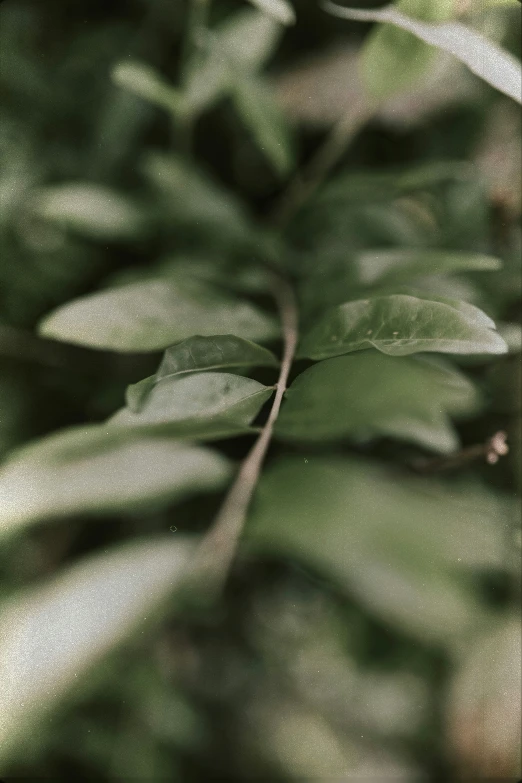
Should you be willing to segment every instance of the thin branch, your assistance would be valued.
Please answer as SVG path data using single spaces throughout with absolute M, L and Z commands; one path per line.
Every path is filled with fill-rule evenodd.
M 219 590 L 226 580 L 245 522 L 250 503 L 260 477 L 263 462 L 272 438 L 274 426 L 279 414 L 281 404 L 287 385 L 290 370 L 294 359 L 298 336 L 298 318 L 296 300 L 291 286 L 286 280 L 272 273 L 273 292 L 280 314 L 284 346 L 279 376 L 271 409 L 268 418 L 252 448 L 245 458 L 216 518 L 211 528 L 204 538 L 195 558 L 195 573 L 208 589 L 209 585 L 215 590 Z
M 277 204 L 272 217 L 274 223 L 280 227 L 286 225 L 299 210 L 304 203 L 322 183 L 343 154 L 351 141 L 371 117 L 375 114 L 376 104 L 369 101 L 365 96 L 361 96 L 355 106 L 351 106 L 348 112 L 333 126 L 325 140 L 304 170 L 297 173 Z
M 485 441 L 485 443 L 473 445 L 449 456 L 432 459 L 420 460 L 416 461 L 412 466 L 415 471 L 420 473 L 427 474 L 460 468 L 478 459 L 485 459 L 488 464 L 496 464 L 501 456 L 505 455 L 509 452 L 509 448 L 506 442 L 506 433 L 501 430 Z

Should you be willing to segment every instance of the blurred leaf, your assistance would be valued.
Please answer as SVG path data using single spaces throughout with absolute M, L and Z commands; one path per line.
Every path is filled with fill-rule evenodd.
M 394 358 L 371 351 L 356 354 L 323 361 L 306 370 L 294 380 L 287 392 L 276 427 L 276 435 L 284 439 L 310 441 L 337 440 L 350 436 L 360 439 L 384 435 L 410 441 L 437 451 L 450 452 L 459 447 L 459 439 L 450 421 L 450 416 L 476 411 L 478 396 L 473 386 L 464 375 L 447 365 L 422 358 Z
M 362 53 L 362 69 L 364 83 L 371 95 L 380 99 L 389 97 L 410 87 L 422 77 L 432 63 L 435 51 L 409 32 L 387 25 L 380 25 L 370 34 Z M 426 22 L 441 22 L 450 19 L 454 14 L 454 0 L 439 0 L 435 3 L 430 0 L 398 0 L 393 7 L 398 12 L 403 12 Z
M 64 305 L 43 319 L 39 328 L 42 336 L 73 343 L 124 352 L 155 351 L 197 334 L 208 335 L 230 333 L 237 333 L 248 339 L 265 340 L 278 334 L 272 319 L 247 301 L 231 298 L 201 283 L 174 284 L 161 279 L 119 287 L 91 294 Z
M 176 116 L 184 110 L 184 103 L 182 94 L 176 89 L 153 67 L 145 63 L 124 61 L 113 67 L 112 78 L 116 85 L 132 92 L 142 98 L 165 109 Z
M 190 110 L 196 114 L 208 108 L 218 99 L 228 92 L 238 76 L 253 74 L 259 70 L 274 51 L 281 35 L 281 27 L 272 17 L 258 11 L 248 9 L 235 14 L 228 20 L 212 32 L 207 40 L 203 55 L 199 54 L 189 65 L 188 75 L 184 90 L 184 97 Z
M 294 164 L 294 157 L 292 153 L 290 135 L 285 119 L 272 94 L 272 90 L 259 79 L 252 77 L 237 79 L 234 85 L 234 96 L 236 105 L 241 116 L 246 125 L 250 128 L 258 145 L 280 175 L 287 174 Z
M 356 260 L 359 276 L 362 283 L 387 282 L 409 282 L 413 277 L 443 274 L 473 270 L 488 271 L 501 269 L 502 263 L 498 258 L 481 254 L 460 252 L 452 252 L 447 250 L 413 249 L 401 249 L 385 251 L 379 250 L 370 250 L 363 253 Z
M 336 16 L 350 20 L 369 21 L 390 23 L 416 36 L 428 44 L 444 50 L 458 58 L 475 74 L 504 94 L 520 103 L 522 102 L 522 76 L 520 64 L 511 54 L 472 29 L 458 22 L 449 22 L 437 24 L 428 24 L 409 17 L 399 11 L 393 6 L 371 11 L 341 7 L 327 0 L 324 6 L 326 10 Z
M 230 334 L 205 337 L 195 336 L 168 348 L 165 352 L 163 359 L 156 374 L 156 381 L 168 377 L 205 370 L 241 367 L 249 365 L 258 366 L 277 366 L 278 362 L 274 354 L 261 346 Z
M 295 23 L 295 12 L 292 6 L 288 0 L 248 0 L 254 5 L 258 7 L 262 11 L 271 16 L 283 24 L 290 25 Z
M 364 462 L 311 455 L 306 458 L 284 458 L 273 464 L 260 484 L 247 530 L 250 548 L 259 552 L 294 558 L 312 567 L 349 590 L 366 609 L 377 614 L 387 623 L 432 642 L 448 641 L 484 621 L 485 615 L 467 579 L 467 568 L 500 564 L 504 556 L 502 524 L 506 522 L 506 505 L 488 492 L 473 485 L 409 479 Z
M 160 379 L 138 399 L 131 400 L 132 407 L 122 409 L 111 418 L 109 424 L 125 427 L 137 427 L 186 438 L 211 436 L 216 430 L 226 432 L 231 426 L 233 435 L 247 427 L 273 392 L 272 387 L 265 386 L 252 379 L 228 373 L 208 372 L 179 377 L 172 375 Z
M 37 192 L 32 205 L 34 213 L 94 239 L 112 240 L 140 237 L 146 228 L 146 219 L 142 211 L 127 197 L 104 186 L 86 182 L 77 182 L 47 187 Z
M 405 295 L 394 295 L 344 303 L 329 311 L 317 325 L 303 338 L 299 350 L 299 356 L 318 360 L 371 347 L 393 356 L 403 356 L 413 353 L 429 351 L 458 354 L 487 353 L 500 354 L 506 352 L 507 348 L 501 337 L 494 330 L 494 322 L 484 313 L 471 305 L 427 300 Z
M 175 541 L 171 538 L 152 539 L 131 543 L 105 554 L 88 557 L 51 580 L 16 595 L 2 606 L 0 625 L 0 678 L 2 685 L 0 692 L 0 761 L 7 761 L 19 741 L 26 744 L 49 708 L 79 682 L 89 669 L 116 645 L 133 632 L 181 583 L 192 548 L 186 540 L 177 536 Z
M 521 625 L 520 616 L 508 617 L 485 637 L 474 638 L 461 661 L 450 692 L 447 710 L 447 723 L 448 741 L 462 778 L 475 779 L 498 779 L 513 780 L 521 775 L 521 712 L 522 698 L 520 689 L 521 675 Z
M 178 443 L 166 439 L 134 438 L 121 441 L 104 424 L 90 427 L 77 427 L 54 434 L 14 453 L 0 468 L 0 534 L 14 530 L 18 527 L 38 520 L 78 513 L 120 513 L 158 501 L 169 502 L 197 492 L 212 490 L 222 485 L 230 475 L 226 458 L 205 448 Z

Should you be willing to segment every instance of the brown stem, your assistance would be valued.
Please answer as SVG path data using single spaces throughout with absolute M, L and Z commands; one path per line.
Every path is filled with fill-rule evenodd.
M 506 433 L 502 431 L 498 431 L 483 444 L 477 444 L 466 448 L 452 455 L 440 458 L 421 460 L 416 461 L 412 466 L 415 471 L 420 473 L 427 474 L 459 468 L 478 459 L 483 458 L 490 464 L 495 464 L 500 458 L 508 453 L 509 449 L 506 442 Z
M 298 336 L 298 323 L 297 306 L 292 288 L 287 281 L 272 273 L 273 293 L 277 303 L 281 319 L 284 347 L 275 394 L 269 416 L 256 441 L 244 460 L 235 479 L 211 528 L 204 538 L 196 555 L 195 568 L 199 581 L 203 580 L 205 587 L 211 586 L 215 590 L 219 590 L 226 580 L 245 522 L 250 503 L 259 479 L 264 459 L 271 441 L 275 423 L 278 417 L 289 374 L 294 358 Z

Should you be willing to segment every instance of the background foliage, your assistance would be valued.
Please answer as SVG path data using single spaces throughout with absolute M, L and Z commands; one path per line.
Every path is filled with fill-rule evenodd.
M 0 7 L 0 81 L 4 119 L 0 133 L 0 575 L 0 772 L 4 777 L 175 780 L 471 779 L 520 775 L 520 529 L 521 453 L 520 390 L 520 118 L 512 98 L 512 56 L 520 57 L 520 6 L 515 2 L 398 2 L 395 10 L 424 23 L 464 24 L 507 52 L 482 82 L 459 61 L 397 27 L 337 19 L 310 0 L 270 0 L 173 3 L 168 0 L 6 0 Z M 200 539 L 218 512 L 229 485 L 269 412 L 282 348 L 281 330 L 266 267 L 290 280 L 297 296 L 302 337 L 266 463 L 225 592 L 205 604 L 187 577 Z M 508 433 L 509 455 L 488 463 L 485 443 L 499 430 Z M 485 42 L 481 68 L 493 56 Z

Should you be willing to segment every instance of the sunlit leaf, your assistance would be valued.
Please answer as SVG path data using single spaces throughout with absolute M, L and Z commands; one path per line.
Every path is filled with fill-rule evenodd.
M 212 490 L 222 485 L 230 475 L 227 460 L 217 453 L 201 447 L 177 443 L 167 439 L 139 437 L 120 439 L 116 430 L 114 438 L 109 427 L 101 425 L 62 431 L 16 452 L 0 467 L 0 535 L 39 520 L 79 513 L 118 513 L 144 507 L 152 502 L 169 502 L 197 492 Z
M 206 370 L 248 366 L 277 366 L 277 360 L 273 353 L 262 347 L 252 342 L 230 334 L 207 337 L 195 336 L 168 348 L 165 352 L 164 356 L 156 375 L 157 380 L 167 377 Z
M 473 386 L 464 375 L 448 366 L 422 358 L 396 358 L 370 351 L 357 354 L 326 360 L 311 367 L 296 378 L 287 392 L 276 427 L 277 436 L 284 439 L 306 441 L 327 441 L 343 439 L 349 436 L 359 440 L 380 436 L 393 437 L 412 442 L 436 451 L 450 452 L 459 447 L 459 440 L 449 416 L 473 412 L 477 408 L 478 398 Z
M 512 55 L 474 30 L 459 22 L 448 22 L 436 24 L 425 23 L 407 16 L 392 6 L 376 10 L 364 10 L 341 7 L 327 0 L 323 5 L 327 11 L 338 17 L 353 20 L 383 22 L 392 24 L 416 36 L 425 42 L 444 50 L 458 58 L 474 73 L 496 89 L 520 103 L 522 102 L 522 72 L 520 64 Z
M 304 337 L 299 348 L 299 356 L 318 360 L 372 347 L 393 356 L 401 356 L 421 352 L 440 352 L 456 354 L 490 353 L 495 354 L 505 353 L 507 349 L 503 340 L 494 330 L 494 323 L 485 313 L 469 304 L 461 302 L 432 301 L 401 294 L 348 302 L 330 310 Z
M 357 259 L 357 268 L 361 282 L 369 284 L 377 281 L 386 283 L 395 281 L 407 283 L 414 277 L 453 273 L 471 270 L 484 271 L 491 271 L 501 269 L 502 263 L 498 258 L 480 254 L 426 249 L 417 249 L 379 250 L 363 252 Z
M 272 392 L 272 387 L 265 386 L 252 379 L 228 373 L 208 372 L 182 376 L 170 375 L 159 380 L 138 399 L 131 400 L 132 405 L 117 412 L 109 422 L 112 427 L 139 428 L 145 431 L 158 431 L 186 438 L 216 437 L 215 432 L 226 433 L 231 427 L 231 435 L 248 427 Z
M 85 182 L 72 182 L 70 183 L 50 186 L 37 192 L 31 206 L 35 212 L 45 218 L 56 222 L 77 232 L 96 239 L 111 239 L 134 238 L 143 234 L 146 227 L 146 219 L 140 209 L 127 197 L 102 185 Z
M 161 350 L 172 344 L 197 334 L 206 335 L 233 333 L 254 340 L 265 340 L 278 334 L 271 319 L 247 301 L 228 297 L 201 284 L 174 285 L 163 278 L 114 288 L 88 295 L 64 305 L 46 317 L 40 324 L 40 333 L 44 336 L 63 341 L 112 350 L 137 352 Z
M 292 6 L 288 0 L 248 0 L 254 5 L 258 7 L 259 9 L 283 24 L 288 25 L 295 23 L 295 12 Z
M 156 69 L 146 63 L 125 61 L 116 65 L 112 72 L 112 78 L 115 84 L 132 92 L 142 98 L 165 109 L 174 114 L 181 112 L 184 108 L 183 98 L 180 92 L 173 87 Z
M 311 455 L 281 459 L 270 468 L 260 485 L 246 532 L 252 548 L 259 552 L 289 557 L 307 565 L 349 590 L 368 610 L 377 614 L 386 622 L 426 639 L 442 641 L 483 622 L 484 614 L 467 580 L 470 567 L 480 568 L 501 563 L 504 556 L 502 525 L 507 510 L 504 502 L 478 487 L 452 482 L 448 485 L 389 474 L 382 469 L 358 459 L 327 458 Z
M 0 761 L 6 761 L 19 741 L 26 742 L 50 708 L 80 682 L 85 674 L 108 652 L 157 611 L 162 602 L 171 596 L 183 579 L 193 546 L 178 533 L 175 537 L 155 538 L 131 543 L 105 554 L 90 556 L 52 579 L 16 595 L 2 606 L 0 625 Z

